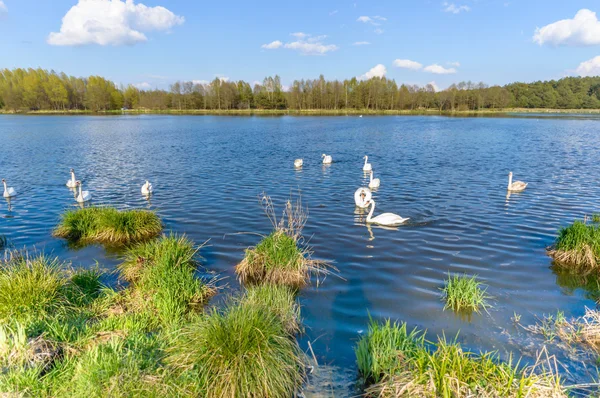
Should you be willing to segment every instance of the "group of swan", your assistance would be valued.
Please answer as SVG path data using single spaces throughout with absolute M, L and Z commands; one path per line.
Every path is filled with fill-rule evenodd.
M 331 164 L 332 162 L 332 156 L 330 155 L 322 154 L 322 159 L 323 157 L 322 163 L 325 164 Z M 303 159 L 301 158 L 294 160 L 294 167 L 297 168 L 302 168 L 303 164 Z

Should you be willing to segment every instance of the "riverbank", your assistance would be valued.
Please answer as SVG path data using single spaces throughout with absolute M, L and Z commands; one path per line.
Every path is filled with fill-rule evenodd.
M 0 109 L 0 115 L 118 115 L 127 114 L 131 115 L 146 114 L 189 115 L 212 115 L 235 116 L 272 116 L 283 115 L 306 116 L 335 116 L 358 115 L 412 115 L 453 116 L 507 116 L 517 114 L 531 115 L 536 114 L 583 114 L 587 115 L 600 114 L 600 109 L 556 109 L 534 108 L 508 108 L 504 109 L 496 109 L 441 111 L 437 109 L 401 110 L 344 109 L 304 109 L 300 110 L 290 109 L 277 110 L 273 109 L 241 109 L 223 110 L 189 109 L 185 110 L 171 109 L 164 110 L 150 109 L 138 109 L 105 111 L 95 112 L 88 110 L 63 110 L 17 111 Z

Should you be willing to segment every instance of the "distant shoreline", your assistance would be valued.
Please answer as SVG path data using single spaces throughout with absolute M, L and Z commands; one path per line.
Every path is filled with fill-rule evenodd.
M 317 109 L 295 110 L 288 109 L 280 110 L 254 109 L 219 110 L 205 110 L 201 109 L 181 110 L 174 109 L 162 110 L 143 109 L 117 110 L 95 112 L 87 110 L 76 110 L 56 111 L 52 110 L 32 111 L 12 111 L 0 109 L 0 115 L 137 115 L 146 114 L 169 115 L 203 115 L 242 116 L 271 115 L 314 116 L 377 115 L 415 115 L 446 116 L 486 116 L 520 114 L 600 114 L 600 109 L 557 109 L 535 108 L 507 108 L 505 109 L 491 109 L 460 111 L 441 111 L 433 109 L 407 110 L 383 110 L 333 109 L 323 110 Z

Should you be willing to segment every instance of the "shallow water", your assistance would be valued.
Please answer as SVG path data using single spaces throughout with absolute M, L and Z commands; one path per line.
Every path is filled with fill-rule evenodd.
M 521 324 L 534 324 L 538 315 L 564 310 L 566 315 L 582 315 L 585 306 L 595 306 L 594 293 L 581 288 L 583 282 L 554 273 L 544 249 L 552 243 L 559 227 L 600 209 L 599 119 L 591 117 L 468 118 L 422 117 L 275 117 L 143 116 L 111 117 L 73 116 L 0 116 L 0 174 L 20 195 L 9 202 L 0 200 L 0 231 L 17 247 L 36 247 L 82 266 L 98 263 L 111 270 L 118 262 L 118 255 L 94 246 L 74 251 L 50 234 L 63 211 L 76 203 L 66 184 L 72 166 L 97 204 L 110 204 L 125 208 L 150 208 L 157 211 L 169 230 L 184 233 L 198 243 L 209 241 L 201 251 L 207 269 L 222 276 L 230 291 L 239 288 L 232 271 L 248 246 L 256 244 L 260 234 L 269 233 L 270 224 L 259 203 L 262 191 L 273 197 L 279 215 L 288 195 L 299 192 L 310 213 L 305 232 L 317 258 L 333 261 L 339 274 L 301 292 L 302 314 L 307 331 L 301 342 L 305 349 L 311 341 L 318 363 L 330 365 L 345 380 L 330 382 L 350 391 L 347 374 L 355 374 L 353 346 L 371 317 L 398 319 L 427 330 L 430 339 L 443 332 L 452 338 L 460 331 L 459 340 L 473 350 L 497 350 L 504 357 L 511 352 L 530 360 L 542 343 L 512 325 L 513 312 L 521 314 Z M 439 291 L 449 271 L 476 274 L 489 286 L 488 293 L 495 298 L 489 313 L 465 319 L 443 309 Z M 366 153 L 382 186 L 375 193 L 377 212 L 394 212 L 411 219 L 407 225 L 393 229 L 365 226 L 365 214 L 354 209 L 353 192 L 368 181 L 361 168 Z M 508 171 L 530 184 L 524 193 L 505 195 Z M 140 187 L 149 178 L 156 190 L 149 203 L 141 196 Z M 574 372 L 570 379 L 585 379 L 578 364 L 566 363 Z M 332 154 L 335 163 L 327 167 L 321 164 L 321 153 Z M 303 157 L 303 170 L 294 170 L 293 159 Z

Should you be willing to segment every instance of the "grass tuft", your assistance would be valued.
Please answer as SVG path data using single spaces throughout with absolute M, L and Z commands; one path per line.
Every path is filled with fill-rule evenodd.
M 170 356 L 166 359 L 171 366 L 182 371 L 192 371 L 200 379 L 206 390 L 203 396 L 210 397 L 291 397 L 296 393 L 304 378 L 304 356 L 295 340 L 290 337 L 278 316 L 258 306 L 238 303 L 229 305 L 222 311 L 215 310 L 186 327 L 178 337 L 170 350 Z
M 600 266 L 600 225 L 594 224 L 589 224 L 584 221 L 575 221 L 572 225 L 565 227 L 560 230 L 556 241 L 554 245 L 547 253 L 554 259 L 557 266 L 567 268 L 577 272 L 586 273 L 599 270 Z
M 268 196 L 263 196 L 263 203 L 266 213 L 274 227 L 274 231 L 259 242 L 257 246 L 247 249 L 243 260 L 236 266 L 235 270 L 240 281 L 245 284 L 283 284 L 295 289 L 303 287 L 310 281 L 311 274 L 319 275 L 328 273 L 327 268 L 331 266 L 325 262 L 311 259 L 311 251 L 307 248 L 301 249 L 299 243 L 302 238 L 301 233 L 307 218 L 307 214 L 300 201 L 293 205 L 290 200 L 287 203 L 282 217 L 278 223 L 272 201 Z
M 300 308 L 295 299 L 295 291 L 286 286 L 263 284 L 265 285 L 252 286 L 247 289 L 241 300 L 242 305 L 250 306 L 254 306 L 266 312 L 270 312 L 274 314 L 279 318 L 285 329 L 291 336 L 300 332 Z
M 487 301 L 491 297 L 486 294 L 487 288 L 481 288 L 482 283 L 478 281 L 476 276 L 458 275 L 451 276 L 449 274 L 445 286 L 442 290 L 443 298 L 445 302 L 444 310 L 451 309 L 457 312 L 463 312 L 470 313 L 474 312 L 479 313 L 481 309 L 487 310 L 490 306 Z
M 55 236 L 67 239 L 72 242 L 84 244 L 89 243 L 100 243 L 112 245 L 120 245 L 144 241 L 158 236 L 162 228 L 161 221 L 155 213 L 145 210 L 132 210 L 122 211 L 109 207 L 89 207 L 84 209 L 69 210 L 62 215 L 61 221 L 54 231 Z
M 183 321 L 188 314 L 200 311 L 208 301 L 216 292 L 213 281 L 206 282 L 195 275 L 199 264 L 195 257 L 198 250 L 189 239 L 184 236 L 171 235 L 161 237 L 160 239 L 140 244 L 132 248 L 127 252 L 125 261 L 118 268 L 123 278 L 132 284 L 126 296 L 126 306 L 135 311 L 150 311 L 155 314 L 162 324 Z
M 547 356 L 545 361 L 540 355 L 535 366 L 528 368 L 521 368 L 518 363 L 500 361 L 496 353 L 488 353 L 476 354 L 463 350 L 458 342 L 449 342 L 441 337 L 435 346 L 425 341 L 424 334 L 416 329 L 409 333 L 405 324 L 386 322 L 381 324 L 372 321 L 367 334 L 360 339 L 355 349 L 360 372 L 368 383 L 374 383 L 367 390 L 367 396 L 386 397 L 468 397 L 472 396 L 485 397 L 565 397 L 560 379 L 556 374 L 556 365 L 552 366 L 552 359 Z
M 68 281 L 61 269 L 61 265 L 57 258 L 51 258 L 41 255 L 34 257 L 30 257 L 26 254 L 14 252 L 9 255 L 6 260 L 0 262 L 0 320 L 7 322 L 13 320 L 27 320 L 33 318 L 42 318 L 65 303 L 64 290 Z

